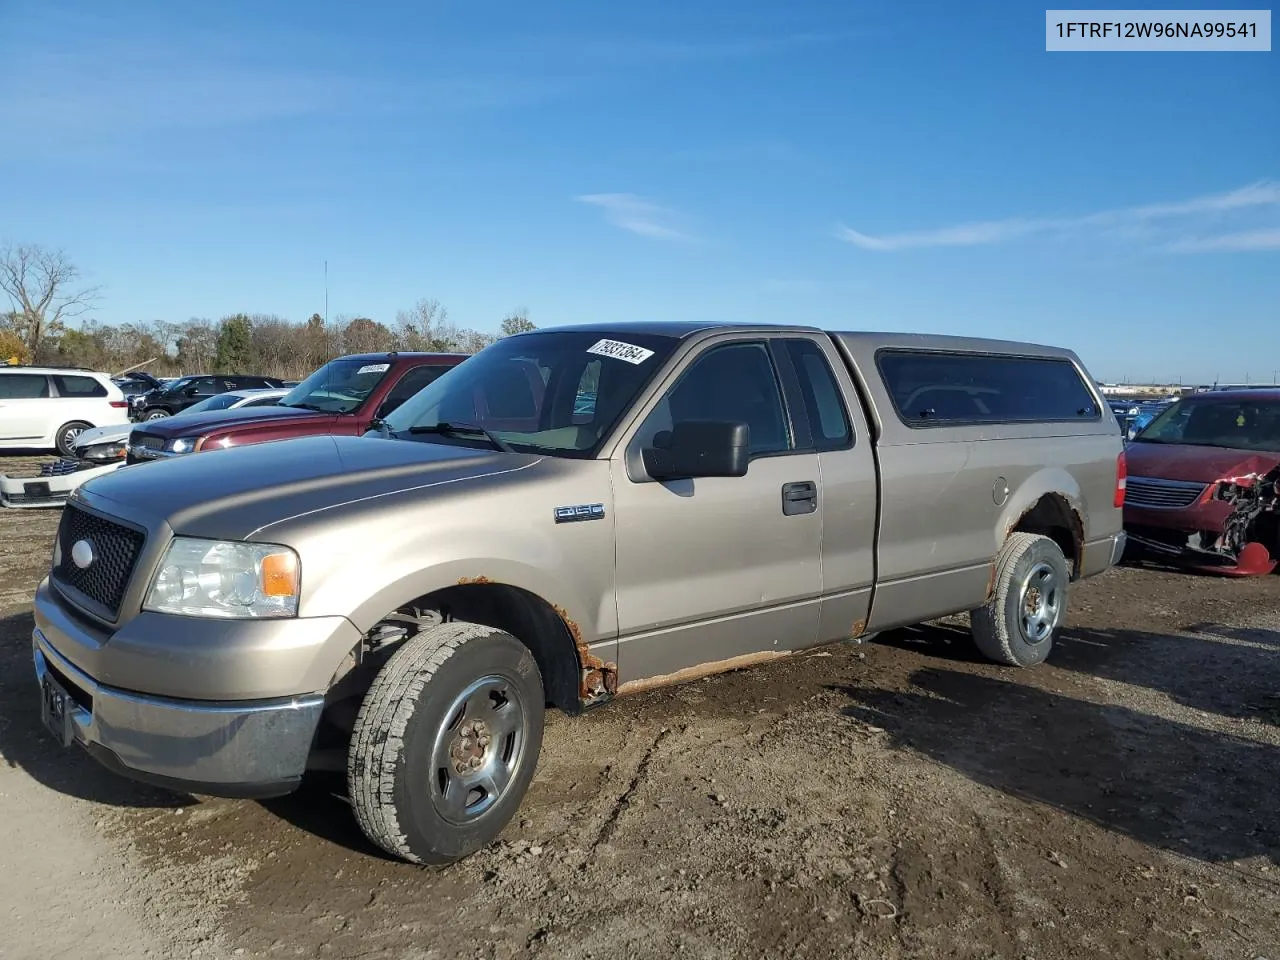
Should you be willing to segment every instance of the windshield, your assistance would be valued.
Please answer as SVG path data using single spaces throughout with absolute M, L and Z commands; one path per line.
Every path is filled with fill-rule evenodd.
M 480 428 L 517 451 L 550 453 L 567 457 L 590 458 L 620 417 L 671 353 L 677 341 L 665 336 L 627 334 L 614 341 L 597 333 L 559 330 L 525 334 L 500 340 L 457 366 L 420 391 L 385 419 L 387 430 L 406 439 L 495 446 L 485 435 L 433 431 L 437 424 Z
M 349 413 L 359 407 L 385 376 L 391 365 L 389 362 L 372 362 L 358 359 L 340 358 L 329 362 L 314 372 L 280 399 L 279 405 L 332 413 Z
M 229 392 L 209 397 L 181 411 L 177 416 L 229 408 L 244 398 L 238 394 Z
M 173 393 L 181 390 L 195 381 L 198 377 L 192 376 L 177 379 L 162 385 L 160 388 L 164 393 Z
M 1209 401 L 1179 401 L 1164 410 L 1133 438 L 1135 442 L 1185 444 L 1255 451 L 1280 452 L 1280 396 L 1274 399 L 1254 400 L 1217 399 Z

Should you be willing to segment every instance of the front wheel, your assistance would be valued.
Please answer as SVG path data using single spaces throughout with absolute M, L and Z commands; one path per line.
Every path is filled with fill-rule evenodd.
M 994 662 L 1012 666 L 1029 667 L 1043 663 L 1052 649 L 1055 631 L 1065 617 L 1070 572 L 1061 549 L 1051 538 L 1025 533 L 1010 534 L 996 561 L 993 593 L 985 605 L 971 612 L 972 635 L 980 653 Z
M 428 628 L 405 642 L 376 675 L 358 713 L 348 754 L 348 787 L 354 813 L 367 838 L 389 853 L 414 863 L 445 864 L 462 859 L 494 840 L 516 812 L 532 779 L 540 753 L 546 700 L 541 675 L 530 650 L 513 637 L 491 627 L 454 622 Z
M 170 415 L 168 411 L 163 409 L 154 409 L 147 412 L 143 417 L 144 421 L 153 421 L 169 417 Z

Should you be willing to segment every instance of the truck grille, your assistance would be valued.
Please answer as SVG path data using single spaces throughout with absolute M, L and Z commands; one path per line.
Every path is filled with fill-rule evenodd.
M 1179 481 L 1154 478 L 1129 476 L 1126 482 L 1125 505 L 1130 506 L 1156 508 L 1185 508 L 1195 503 L 1209 485 L 1202 482 Z
M 77 591 L 109 612 L 113 618 L 117 615 L 136 563 L 145 541 L 145 535 L 139 531 L 99 517 L 68 503 L 63 512 L 58 531 L 61 561 L 53 571 L 54 578 Z M 94 556 L 90 564 L 83 570 L 72 561 L 73 546 L 83 539 L 91 544 Z

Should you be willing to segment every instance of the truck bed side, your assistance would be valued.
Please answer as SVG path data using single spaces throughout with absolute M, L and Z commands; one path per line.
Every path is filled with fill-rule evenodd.
M 985 602 L 992 588 L 995 557 L 1010 532 L 1019 529 L 1045 533 L 1059 542 L 1077 577 L 1098 572 L 1110 564 L 1110 538 L 1121 529 L 1121 511 L 1114 507 L 1117 458 L 1122 449 L 1117 425 L 1080 361 L 1071 351 L 1020 343 L 950 337 L 873 333 L 832 333 L 832 338 L 849 368 L 873 434 L 879 493 L 875 558 L 876 578 L 868 630 L 880 630 L 975 608 Z M 1095 415 L 1054 422 L 979 422 L 937 426 L 907 423 L 896 406 L 877 358 L 885 350 L 961 353 L 1065 361 L 1073 364 L 1098 408 Z

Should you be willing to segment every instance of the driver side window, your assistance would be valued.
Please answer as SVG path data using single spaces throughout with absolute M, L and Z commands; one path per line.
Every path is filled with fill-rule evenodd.
M 652 445 L 658 433 L 671 430 L 675 423 L 688 420 L 741 421 L 749 426 L 749 457 L 785 452 L 793 447 L 778 380 L 769 351 L 764 343 L 752 341 L 731 343 L 713 347 L 696 358 L 648 416 L 636 434 L 639 450 Z

